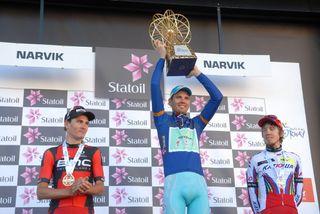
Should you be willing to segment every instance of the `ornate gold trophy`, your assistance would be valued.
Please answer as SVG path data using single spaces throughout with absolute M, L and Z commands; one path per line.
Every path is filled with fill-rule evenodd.
M 153 19 L 149 27 L 149 34 L 153 47 L 155 40 L 159 40 L 163 42 L 166 46 L 167 54 L 166 58 L 167 64 L 167 76 L 184 76 L 188 75 L 193 68 L 196 62 L 197 57 L 188 44 L 191 39 L 191 34 L 190 27 L 188 19 L 184 16 L 180 14 L 176 14 L 171 10 L 166 10 L 164 14 L 157 13 L 153 15 Z

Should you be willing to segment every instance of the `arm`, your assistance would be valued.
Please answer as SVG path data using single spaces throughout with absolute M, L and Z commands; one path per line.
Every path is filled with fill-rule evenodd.
M 298 206 L 299 206 L 302 200 L 303 194 L 303 181 L 301 165 L 301 161 L 299 157 L 297 157 L 297 163 L 294 174 L 295 193 L 295 197 L 294 198 L 297 205 Z
M 201 73 L 199 69 L 198 69 L 196 65 L 192 71 L 191 71 L 190 75 L 191 75 L 195 76 L 198 80 L 205 88 L 209 94 L 210 98 L 208 102 L 202 111 L 200 115 L 200 119 L 202 120 L 205 125 L 210 121 L 217 110 L 223 98 L 223 96 L 221 92 L 220 91 L 207 76 Z
M 246 175 L 247 186 L 250 205 L 254 213 L 259 213 L 260 205 L 258 199 L 259 190 L 258 187 L 258 182 L 257 173 L 255 168 L 252 162 L 252 160 L 250 160 L 248 164 Z

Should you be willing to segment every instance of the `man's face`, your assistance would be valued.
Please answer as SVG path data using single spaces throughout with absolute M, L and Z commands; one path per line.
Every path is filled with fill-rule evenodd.
M 75 140 L 82 140 L 85 136 L 88 130 L 89 122 L 88 118 L 84 115 L 81 115 L 77 117 L 72 119 L 71 121 L 65 121 L 65 126 L 67 133 L 67 135 Z
M 173 111 L 177 113 L 181 113 L 183 114 L 187 113 L 188 110 L 190 106 L 190 97 L 187 92 L 183 91 L 180 91 L 174 95 L 173 96 L 173 97 L 169 99 L 169 104 L 172 108 Z
M 279 138 L 283 136 L 283 131 L 277 126 L 273 124 L 266 123 L 262 128 L 262 136 L 264 140 L 265 143 L 270 147 L 276 148 L 280 147 L 281 143 Z

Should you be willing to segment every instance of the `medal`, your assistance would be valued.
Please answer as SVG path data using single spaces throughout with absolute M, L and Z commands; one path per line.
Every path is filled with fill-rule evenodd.
M 71 186 L 75 181 L 75 179 L 73 175 L 71 174 L 66 174 L 63 178 L 62 182 L 64 186 Z

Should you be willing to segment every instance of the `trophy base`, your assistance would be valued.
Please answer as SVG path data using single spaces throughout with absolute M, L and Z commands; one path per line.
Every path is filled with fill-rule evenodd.
M 172 58 L 170 62 L 168 68 L 167 76 L 187 76 L 191 71 L 193 69 L 197 59 L 196 57 L 194 58 Z

